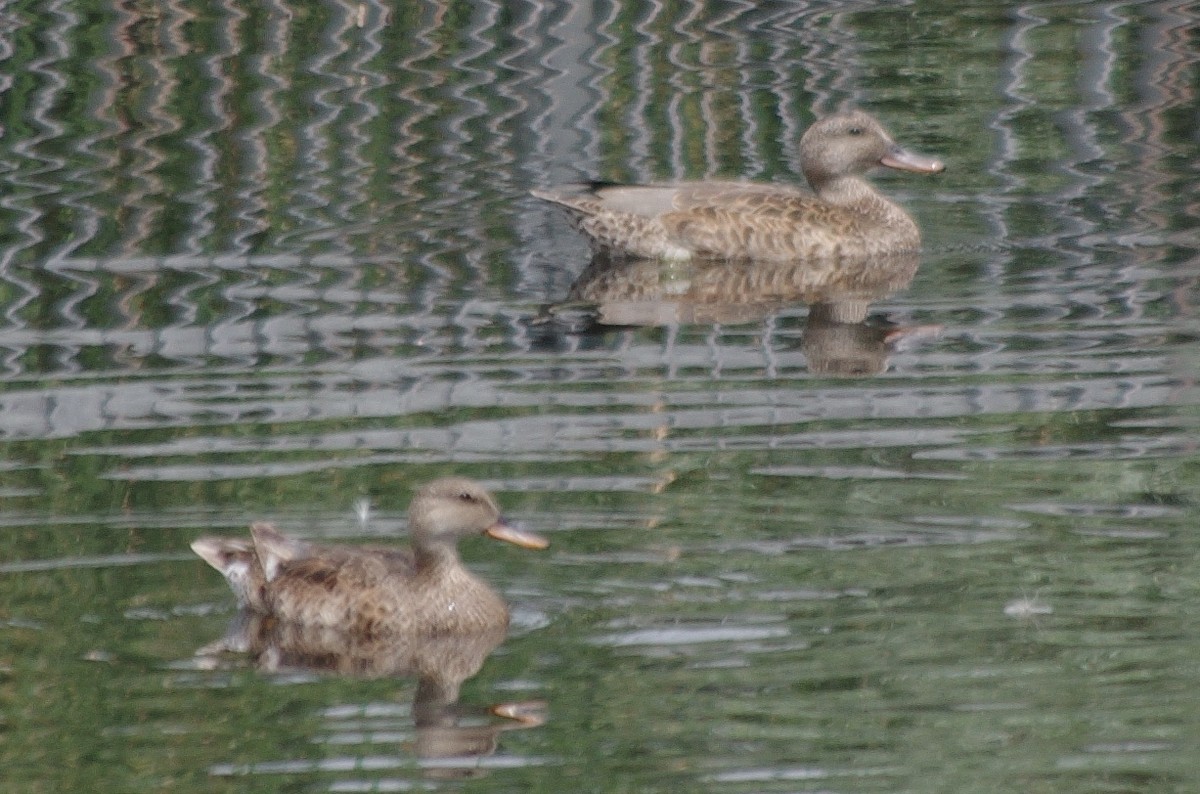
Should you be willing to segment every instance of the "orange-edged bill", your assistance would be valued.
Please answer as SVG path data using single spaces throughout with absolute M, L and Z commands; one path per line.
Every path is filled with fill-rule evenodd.
M 501 519 L 485 530 L 484 534 L 495 539 L 511 543 L 524 548 L 535 549 L 543 549 L 549 546 L 548 540 L 536 534 L 518 529 Z

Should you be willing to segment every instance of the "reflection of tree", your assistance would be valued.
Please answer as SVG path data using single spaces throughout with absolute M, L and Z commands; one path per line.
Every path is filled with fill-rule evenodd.
M 28 263 L 52 257 L 260 251 L 300 243 L 309 252 L 408 250 L 407 234 L 381 241 L 389 220 L 414 222 L 486 251 L 511 238 L 514 217 L 501 203 L 525 187 L 508 183 L 524 168 L 578 169 L 553 176 L 628 179 L 733 176 L 799 182 L 793 144 L 815 113 L 828 114 L 848 101 L 865 101 L 892 117 L 889 104 L 903 99 L 912 129 L 939 112 L 923 130 L 956 142 L 956 159 L 979 164 L 994 159 L 989 127 L 1002 135 L 1002 169 L 1052 192 L 1090 185 L 1085 165 L 1111 155 L 1106 140 L 1136 147 L 1144 179 L 1163 197 L 1173 138 L 1182 132 L 1172 110 L 1190 101 L 1188 16 L 1162 3 L 1133 6 L 1123 15 L 1067 6 L 1029 15 L 973 7 L 948 16 L 935 9 L 844 9 L 820 2 L 727 8 L 692 2 L 580 7 L 569 12 L 530 4 L 505 9 L 502 21 L 486 10 L 427 1 L 394 9 L 344 0 L 296 10 L 284 4 L 225 2 L 200 11 L 173 1 L 148 10 L 129 3 L 82 19 L 69 14 L 9 15 L 4 60 L 5 193 L 14 198 L 0 209 L 0 245 Z M 999 108 L 995 100 L 995 52 L 1007 52 Z M 901 23 L 907 47 L 889 46 Z M 350 228 L 369 217 L 372 230 Z M 880 76 L 905 74 L 903 84 Z

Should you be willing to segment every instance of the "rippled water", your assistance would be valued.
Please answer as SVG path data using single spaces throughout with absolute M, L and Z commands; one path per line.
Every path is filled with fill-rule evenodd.
M 0 10 L 0 506 L 0 780 L 9 791 L 481 789 L 523 791 L 1191 791 L 1197 787 L 1197 339 L 1198 250 L 1195 10 L 1179 3 L 839 3 L 329 4 L 56 4 Z M 553 539 L 546 553 L 468 544 L 463 553 L 513 604 L 513 632 L 465 679 L 456 710 L 407 677 L 370 680 L 256 666 L 248 654 L 213 653 L 235 612 L 225 583 L 187 549 L 199 534 L 239 534 L 261 517 L 305 536 L 401 543 L 410 485 L 450 471 L 485 480 L 511 515 Z M 564 180 L 727 176 L 800 181 L 793 142 L 812 119 L 851 101 L 879 115 L 901 142 L 948 162 L 939 177 L 879 174 L 876 182 L 913 212 L 927 241 L 921 258 L 828 273 L 790 266 L 606 266 L 530 188 Z

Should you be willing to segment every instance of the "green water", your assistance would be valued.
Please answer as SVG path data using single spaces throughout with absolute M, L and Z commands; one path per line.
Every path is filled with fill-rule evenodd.
M 1193 12 L 1171 3 L 810 3 L 751 4 L 436 5 L 11 6 L 0 62 L 0 782 L 4 791 L 287 791 L 1184 792 L 1196 789 L 1197 742 L 1197 288 Z M 901 142 L 947 161 L 942 176 L 878 175 L 876 183 L 913 213 L 926 241 L 919 267 L 872 293 L 866 322 L 837 322 L 797 300 L 763 301 L 739 292 L 705 316 L 677 294 L 623 310 L 623 325 L 596 324 L 614 306 L 577 300 L 592 275 L 585 243 L 527 189 L 561 180 L 729 177 L 799 181 L 793 141 L 809 122 L 849 101 L 876 113 Z M 203 654 L 234 618 L 233 596 L 187 545 L 201 534 L 242 535 L 259 518 L 306 537 L 402 544 L 411 485 L 451 472 L 484 480 L 511 517 L 552 538 L 545 553 L 466 543 L 466 561 L 504 593 L 515 614 L 511 634 L 463 685 L 451 728 L 417 725 L 417 682 L 258 669 L 249 654 Z M 429 748 L 449 736 L 483 748 L 448 760 Z M 527 723 L 486 712 L 510 703 L 541 704 Z M 697 273 L 676 267 L 662 277 L 679 291 Z

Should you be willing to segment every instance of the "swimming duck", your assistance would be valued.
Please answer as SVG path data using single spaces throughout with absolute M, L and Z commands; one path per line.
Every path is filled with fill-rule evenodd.
M 799 147 L 802 170 L 814 194 L 792 186 L 723 181 L 627 185 L 592 183 L 568 185 L 532 191 L 532 195 L 564 207 L 576 227 L 589 238 L 597 251 L 610 255 L 658 259 L 722 259 L 781 260 L 860 257 L 916 251 L 920 245 L 919 229 L 906 212 L 874 189 L 863 174 L 877 166 L 930 174 L 944 171 L 943 162 L 902 150 L 874 118 L 859 110 L 829 116 L 813 124 L 802 136 Z
M 280 621 L 332 628 L 365 637 L 394 634 L 431 636 L 483 632 L 508 625 L 508 609 L 502 598 L 482 580 L 463 567 L 456 548 L 459 538 L 480 533 L 527 548 L 546 548 L 547 542 L 541 537 L 515 529 L 503 521 L 494 498 L 479 484 L 463 478 L 442 478 L 419 488 L 408 510 L 411 549 L 321 546 L 289 538 L 267 522 L 252 524 L 253 552 L 245 542 L 216 538 L 200 538 L 191 547 L 225 576 L 242 607 L 270 615 Z

